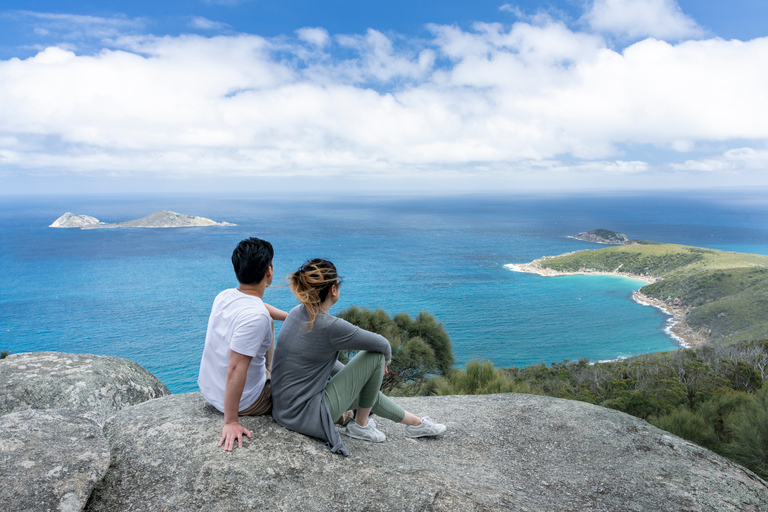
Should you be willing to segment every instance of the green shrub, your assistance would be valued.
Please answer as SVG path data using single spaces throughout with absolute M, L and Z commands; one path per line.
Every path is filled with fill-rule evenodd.
M 704 447 L 711 449 L 715 448 L 718 444 L 718 440 L 711 425 L 699 414 L 686 409 L 678 409 L 665 416 L 655 417 L 649 417 L 648 422 L 660 428 Z
M 454 370 L 444 377 L 429 379 L 425 388 L 426 393 L 437 395 L 459 395 L 482 394 L 511 393 L 542 394 L 542 392 L 527 382 L 516 382 L 504 370 L 496 369 L 491 362 L 485 361 L 471 360 L 465 364 L 465 370 Z
M 764 479 L 768 479 L 768 387 L 765 387 L 742 403 L 741 407 L 727 418 L 725 427 L 727 431 L 730 442 L 722 448 L 722 454 L 750 469 Z
M 389 340 L 392 350 L 392 359 L 382 385 L 383 390 L 390 393 L 398 389 L 394 394 L 420 394 L 425 378 L 429 375 L 445 375 L 452 370 L 454 359 L 451 340 L 444 328 L 430 313 L 420 311 L 415 320 L 403 312 L 391 319 L 383 309 L 373 311 L 353 306 L 340 312 L 337 316 L 359 327 L 380 334 Z M 340 360 L 345 363 L 350 353 L 341 353 Z
M 712 398 L 701 405 L 699 412 L 706 422 L 713 427 L 714 432 L 720 443 L 725 444 L 731 441 L 731 431 L 725 426 L 729 423 L 731 415 L 742 407 L 750 398 L 746 393 L 737 391 L 727 388 L 721 388 L 714 392 Z

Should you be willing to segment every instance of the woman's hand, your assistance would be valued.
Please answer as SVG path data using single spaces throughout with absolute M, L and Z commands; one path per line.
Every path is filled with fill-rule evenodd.
M 389 360 L 385 362 L 385 367 L 384 374 L 388 374 L 388 367 L 391 362 L 391 360 Z

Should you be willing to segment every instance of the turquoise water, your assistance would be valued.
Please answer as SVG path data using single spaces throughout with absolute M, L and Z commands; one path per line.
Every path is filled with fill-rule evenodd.
M 151 197 L 102 199 L 93 197 L 4 198 L 0 210 L 0 348 L 15 352 L 48 350 L 115 355 L 134 359 L 161 378 L 174 393 L 194 390 L 210 304 L 219 290 L 236 285 L 228 258 L 240 239 L 256 235 L 274 244 L 276 276 L 284 276 L 312 256 L 333 259 L 345 280 L 337 310 L 352 305 L 415 314 L 424 309 L 435 314 L 451 335 L 458 365 L 477 357 L 503 367 L 585 358 L 602 360 L 676 348 L 676 344 L 664 331 L 668 317 L 656 309 L 637 305 L 630 296 L 643 282 L 612 276 L 568 276 L 549 278 L 509 271 L 504 264 L 527 262 L 542 256 L 601 246 L 567 238 L 572 234 L 597 228 L 615 229 L 635 238 L 768 254 L 768 203 L 760 196 L 724 194 L 707 197 L 484 197 L 313 201 Z M 82 231 L 47 228 L 64 211 L 92 215 L 106 222 L 134 219 L 161 209 L 233 222 L 238 226 L 150 230 L 134 229 Z M 288 309 L 296 303 L 287 288 L 272 287 L 264 298 L 278 307 Z

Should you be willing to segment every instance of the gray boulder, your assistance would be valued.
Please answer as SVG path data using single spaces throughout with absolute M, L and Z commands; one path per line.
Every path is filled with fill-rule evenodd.
M 406 439 L 401 426 L 380 418 L 376 425 L 387 435 L 387 442 L 377 445 L 344 437 L 351 454 L 348 459 L 330 453 L 323 444 L 277 426 L 270 416 L 240 419 L 254 436 L 230 454 L 217 447 L 224 417 L 208 405 L 198 393 L 165 397 L 121 410 L 106 422 L 104 430 L 112 452 L 112 466 L 88 502 L 87 511 L 265 510 L 304 511 L 349 510 L 381 510 L 654 511 L 768 511 L 768 486 L 753 473 L 707 450 L 658 429 L 641 420 L 619 412 L 581 402 L 519 394 L 396 399 L 407 409 L 418 414 L 427 414 L 449 426 L 441 439 Z
M 80 228 L 91 225 L 98 225 L 100 221 L 93 216 L 72 214 L 71 212 L 67 212 L 54 221 L 49 227 L 54 228 Z
M 98 422 L 98 414 L 71 409 L 52 410 L 29 410 L 0 416 L 0 509 L 8 511 L 50 511 L 75 512 L 83 509 L 93 488 L 106 474 L 110 459 L 109 448 Z
M 77 408 L 96 412 L 106 417 L 123 408 L 162 396 L 170 395 L 169 391 L 161 381 L 135 362 L 117 357 L 51 352 L 13 354 L 0 361 L 0 415 L 31 409 Z

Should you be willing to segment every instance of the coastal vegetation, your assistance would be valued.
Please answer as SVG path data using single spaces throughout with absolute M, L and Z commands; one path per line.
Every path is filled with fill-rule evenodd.
M 711 340 L 717 342 L 737 342 L 768 338 L 768 256 L 724 251 L 679 245 L 640 241 L 638 245 L 613 247 L 596 250 L 586 250 L 537 260 L 533 266 L 562 273 L 618 273 L 640 277 L 657 281 L 639 289 L 643 295 L 670 305 L 689 308 L 685 321 L 692 329 L 705 331 Z
M 643 355 L 619 361 L 591 363 L 585 359 L 517 368 L 495 368 L 491 361 L 468 361 L 463 370 L 451 368 L 454 362 L 450 339 L 443 327 L 430 313 L 422 312 L 414 320 L 405 313 L 390 317 L 382 310 L 373 311 L 352 307 L 337 315 L 354 324 L 385 336 L 390 340 L 393 352 L 392 361 L 382 387 L 389 394 L 397 396 L 460 395 L 505 393 L 509 392 L 542 395 L 582 401 L 625 412 L 740 463 L 764 478 L 768 478 L 768 385 L 768 340 L 708 345 L 664 353 Z
M 391 317 L 382 309 L 373 311 L 353 306 L 340 312 L 337 316 L 359 327 L 380 334 L 389 340 L 392 350 L 392 359 L 381 388 L 388 393 L 398 388 L 400 394 L 418 394 L 427 375 L 448 375 L 452 370 L 455 362 L 450 337 L 443 327 L 431 313 L 421 311 L 414 320 L 405 312 Z M 350 354 L 346 352 L 340 355 L 340 360 L 345 363 Z
M 614 244 L 627 245 L 636 243 L 635 241 L 629 240 L 625 234 L 605 229 L 597 229 L 592 231 L 576 234 L 573 238 L 586 241 L 605 244 Z

